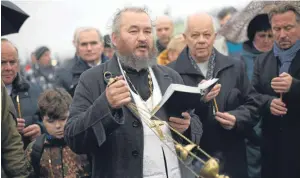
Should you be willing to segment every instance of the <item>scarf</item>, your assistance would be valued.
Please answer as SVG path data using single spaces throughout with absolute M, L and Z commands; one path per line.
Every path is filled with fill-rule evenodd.
M 213 48 L 212 53 L 209 58 L 208 67 L 207 75 L 206 75 L 205 79 L 208 80 L 212 79 L 213 78 L 213 74 L 215 66 L 215 51 Z M 189 53 L 189 58 L 194 68 L 204 76 L 202 72 L 198 66 L 196 62 Z
M 46 134 L 46 139 L 49 145 L 54 146 L 59 146 L 57 147 L 63 146 L 63 148 L 66 144 L 66 141 L 65 143 L 64 138 L 60 138 L 60 139 L 53 137 L 52 135 Z
M 273 48 L 273 49 L 275 57 L 278 57 L 280 61 L 281 64 L 279 70 L 279 74 L 280 74 L 284 72 L 288 73 L 292 60 L 294 59 L 297 53 L 300 49 L 300 40 L 297 40 L 295 44 L 290 48 L 286 50 L 281 49 L 275 42 Z

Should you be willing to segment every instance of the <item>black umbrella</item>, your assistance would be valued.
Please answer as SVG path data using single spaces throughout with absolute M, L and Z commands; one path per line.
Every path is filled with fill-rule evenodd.
M 1 36 L 10 34 L 14 33 L 18 33 L 22 25 L 29 16 L 26 13 L 13 3 L 9 1 L 3 1 L 1 0 Z

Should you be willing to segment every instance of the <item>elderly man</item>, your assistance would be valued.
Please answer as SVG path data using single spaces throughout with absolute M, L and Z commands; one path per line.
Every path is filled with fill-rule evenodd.
M 300 142 L 298 136 L 300 133 L 300 119 L 299 121 L 300 100 L 300 43 L 298 35 L 300 28 L 300 15 L 296 8 L 290 5 L 281 5 L 271 10 L 269 14 L 269 18 L 274 36 L 275 42 L 272 50 L 258 57 L 254 67 L 253 84 L 257 91 L 262 94 L 260 98 L 263 104 L 261 108 L 262 122 L 262 178 L 284 178 L 282 177 L 294 178 L 299 177 L 299 172 L 300 166 L 299 162 L 300 154 Z
M 5 39 L 1 39 L 1 76 L 7 90 L 12 99 L 18 114 L 17 123 L 18 131 L 22 134 L 25 147 L 34 139 L 41 134 L 43 126 L 39 120 L 37 102 L 38 97 L 42 90 L 40 87 L 35 84 L 30 83 L 21 76 L 19 72 L 19 63 L 18 52 L 14 45 L 9 41 Z
M 216 36 L 213 26 L 212 17 L 207 14 L 200 13 L 189 16 L 186 23 L 186 28 L 184 34 L 187 44 L 187 46 L 180 55 L 178 60 L 168 65 L 177 71 L 182 77 L 186 85 L 194 86 L 198 85 L 201 81 L 213 78 L 219 78 L 219 83 L 205 96 L 203 100 L 196 109 L 196 113 L 200 118 L 203 124 L 203 137 L 200 144 L 203 149 L 213 156 L 220 159 L 221 167 L 221 172 L 227 174 L 231 178 L 247 178 L 247 164 L 246 159 L 245 144 L 244 140 L 245 136 L 255 123 L 251 119 L 252 113 L 255 114 L 256 108 L 250 104 L 255 102 L 247 96 L 249 92 L 250 84 L 242 61 L 232 59 L 221 54 L 212 47 Z M 247 106 L 242 105 L 247 102 Z
M 88 153 L 92 156 L 93 164 L 93 177 L 113 178 L 126 177 L 135 178 L 148 177 L 163 177 L 176 178 L 181 177 L 182 172 L 176 155 L 171 152 L 174 151 L 174 144 L 167 140 L 162 143 L 155 133 L 163 133 L 172 137 L 170 131 L 166 125 L 167 122 L 175 129 L 179 132 L 184 134 L 197 144 L 199 143 L 201 135 L 201 126 L 197 116 L 190 112 L 182 112 L 182 118 L 171 117 L 166 111 L 163 106 L 155 115 L 163 120 L 164 125 L 157 125 L 156 131 L 151 130 L 148 124 L 154 123 L 149 114 L 161 99 L 168 86 L 172 83 L 182 83 L 181 77 L 174 71 L 167 67 L 156 65 L 156 50 L 154 46 L 154 39 L 152 29 L 151 19 L 144 9 L 135 7 L 130 7 L 123 9 L 117 13 L 113 20 L 112 33 L 112 43 L 116 51 L 115 57 L 111 60 L 84 73 L 80 78 L 70 109 L 70 116 L 65 127 L 65 137 L 71 149 L 78 153 Z M 109 72 L 119 80 L 109 86 L 104 76 L 108 76 Z M 128 104 L 133 102 L 137 107 L 137 111 L 128 110 Z
M 155 24 L 157 40 L 156 42 L 156 46 L 159 52 L 160 53 L 166 49 L 168 44 L 170 41 L 172 37 L 174 29 L 174 25 L 170 17 L 166 16 L 160 16 L 162 17 L 158 17 Z
M 83 72 L 93 67 L 103 63 L 109 59 L 103 54 L 103 40 L 100 32 L 98 29 L 90 27 L 83 27 L 79 28 L 75 31 L 73 43 L 76 48 L 76 55 L 72 61 L 66 63 L 63 68 L 57 70 L 56 74 L 56 78 L 57 82 L 56 85 L 64 88 L 73 96 L 76 87 L 80 76 Z

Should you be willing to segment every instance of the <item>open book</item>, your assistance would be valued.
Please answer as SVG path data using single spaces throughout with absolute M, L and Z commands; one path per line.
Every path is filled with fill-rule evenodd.
M 161 107 L 165 105 L 166 108 L 169 115 L 173 117 L 181 117 L 181 113 L 191 109 L 195 109 L 196 105 L 200 103 L 201 98 L 207 94 L 213 87 L 217 82 L 218 80 L 217 78 L 213 78 L 215 79 L 208 80 L 200 84 L 196 87 L 188 86 L 180 84 L 171 84 L 167 89 L 162 99 L 152 112 L 153 116 Z

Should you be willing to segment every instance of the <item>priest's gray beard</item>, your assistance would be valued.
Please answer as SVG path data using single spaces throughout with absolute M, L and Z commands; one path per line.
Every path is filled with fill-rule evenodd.
M 129 55 L 121 55 L 116 49 L 116 54 L 119 59 L 119 60 L 123 66 L 127 67 L 137 70 L 135 71 L 139 71 L 143 69 L 148 69 L 146 68 L 151 67 L 157 64 L 157 58 L 156 60 L 157 54 L 157 49 L 154 47 L 152 51 L 149 51 L 149 55 L 145 57 L 139 57 L 135 55 L 132 53 Z

